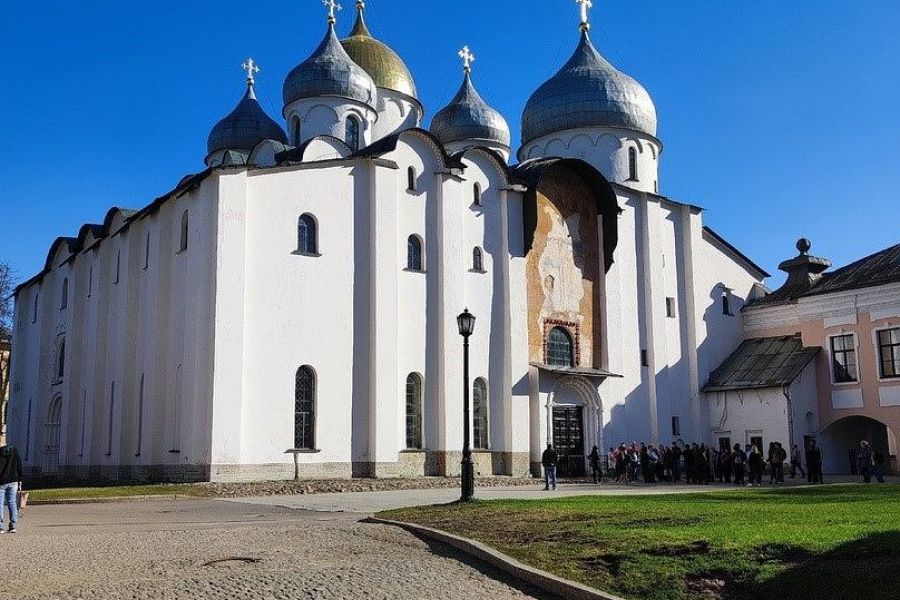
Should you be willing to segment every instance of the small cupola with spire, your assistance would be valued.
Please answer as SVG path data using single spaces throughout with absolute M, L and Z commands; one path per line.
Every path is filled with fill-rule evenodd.
M 255 96 L 255 76 L 260 70 L 251 57 L 241 67 L 247 72 L 247 88 L 244 96 L 233 111 L 214 125 L 208 137 L 207 144 L 208 153 L 205 161 L 208 167 L 248 164 L 255 148 L 263 142 L 269 141 L 282 150 L 287 142 L 287 138 L 281 126 L 266 114 Z
M 431 123 L 430 130 L 451 154 L 473 147 L 484 147 L 489 148 L 501 154 L 505 160 L 509 160 L 511 135 L 507 121 L 500 113 L 485 102 L 473 85 L 471 75 L 471 64 L 475 58 L 467 46 L 458 53 L 464 64 L 464 77 L 461 87 L 450 103 L 436 114 Z
M 796 245 L 799 254 L 795 257 L 781 263 L 778 268 L 787 273 L 788 277 L 784 284 L 776 290 L 755 301 L 754 304 L 777 304 L 793 302 L 809 292 L 815 286 L 820 283 L 824 272 L 833 264 L 827 259 L 810 255 L 811 241 L 805 238 L 800 238 Z

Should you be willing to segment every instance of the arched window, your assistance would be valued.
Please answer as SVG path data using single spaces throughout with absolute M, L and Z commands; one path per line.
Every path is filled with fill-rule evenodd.
M 473 187 L 473 205 L 481 205 L 481 186 L 476 182 Z
M 548 333 L 547 344 L 547 362 L 550 365 L 563 366 L 575 366 L 572 338 L 564 328 L 560 327 L 555 327 Z
M 411 271 L 415 271 L 419 272 L 423 271 L 422 242 L 420 238 L 415 235 L 411 235 L 408 239 L 407 269 Z
M 118 284 L 120 279 L 121 257 L 121 250 L 117 250 L 117 254 L 115 270 L 113 283 Z
M 473 446 L 477 449 L 487 449 L 489 445 L 488 393 L 487 382 L 482 378 L 478 378 L 474 381 L 473 390 Z
M 93 279 L 93 265 L 92 263 L 89 267 L 89 274 L 87 292 L 87 297 L 91 297 L 92 293 Z
M 112 456 L 113 440 L 114 414 L 115 406 L 115 381 L 111 381 L 110 394 L 108 413 L 107 449 L 106 456 Z
M 184 210 L 181 217 L 180 232 L 180 236 L 179 251 L 183 251 L 187 250 L 188 246 L 189 219 L 188 210 Z
M 143 269 L 149 269 L 150 253 L 150 232 L 147 232 L 145 238 L 144 258 L 144 262 Z
M 630 147 L 628 151 L 629 171 L 629 180 L 638 181 L 637 151 L 634 147 Z
M 478 247 L 473 248 L 473 270 L 479 272 L 483 272 L 483 255 L 482 250 Z
M 358 119 L 352 115 L 346 118 L 345 129 L 345 141 L 352 151 L 357 151 L 360 146 L 360 124 Z
M 57 380 L 60 381 L 63 379 L 65 372 L 65 360 L 66 344 L 64 338 L 60 343 L 58 352 L 57 367 Z
M 138 409 L 136 430 L 137 438 L 136 457 L 140 456 L 142 451 L 143 425 L 145 378 L 143 373 L 140 378 L 139 386 Z
M 291 124 L 291 138 L 295 146 L 299 146 L 301 142 L 301 122 L 298 116 L 293 116 Z
M 295 387 L 294 449 L 303 450 L 311 450 L 315 448 L 315 437 L 314 433 L 316 389 L 315 374 L 309 366 L 302 366 L 296 371 Z
M 317 226 L 315 219 L 312 215 L 307 213 L 299 217 L 298 224 L 298 253 L 312 255 L 314 255 L 318 253 Z
M 37 323 L 40 294 L 40 290 L 36 290 L 35 292 L 33 306 L 32 323 Z
M 61 301 L 60 310 L 63 310 L 67 308 L 68 297 L 69 283 L 68 278 L 64 278 L 62 286 L 61 297 Z
M 414 167 L 410 166 L 407 171 L 407 176 L 408 182 L 407 191 L 417 191 L 417 175 L 416 171 Z
M 422 379 L 417 373 L 411 373 L 406 380 L 406 447 L 409 449 L 420 449 L 423 447 L 422 422 Z

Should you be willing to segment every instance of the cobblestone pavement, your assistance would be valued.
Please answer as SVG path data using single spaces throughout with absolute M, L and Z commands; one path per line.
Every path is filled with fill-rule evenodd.
M 511 582 L 498 572 L 468 560 L 447 546 L 429 544 L 399 529 L 361 522 L 360 515 L 314 513 L 215 500 L 191 500 L 29 507 L 21 522 L 21 534 L 0 536 L 0 599 L 206 599 L 263 598 L 267 599 L 346 598 L 405 599 L 518 599 L 547 597 Z

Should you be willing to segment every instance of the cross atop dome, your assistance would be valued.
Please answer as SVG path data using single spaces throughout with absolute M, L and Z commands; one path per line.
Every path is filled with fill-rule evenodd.
M 252 58 L 248 58 L 241 66 L 242 70 L 244 70 L 247 74 L 247 82 L 249 86 L 253 86 L 255 83 L 255 74 L 259 72 L 260 68 L 257 65 Z
M 328 8 L 328 23 L 332 24 L 336 24 L 336 11 L 342 10 L 342 6 L 335 0 L 322 0 L 323 5 Z
M 469 50 L 468 46 L 464 46 L 462 50 L 457 55 L 463 60 L 464 68 L 464 73 L 471 73 L 471 63 L 475 61 L 475 55 Z
M 580 29 L 582 32 L 586 32 L 590 29 L 589 14 L 589 9 L 593 7 L 593 0 L 575 0 L 576 4 L 580 4 Z

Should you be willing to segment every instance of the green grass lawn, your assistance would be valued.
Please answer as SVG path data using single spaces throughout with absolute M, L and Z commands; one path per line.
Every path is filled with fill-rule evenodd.
M 900 600 L 900 485 L 840 485 L 798 489 L 744 490 L 697 494 L 623 497 L 591 496 L 534 501 L 480 501 L 465 505 L 449 505 L 390 511 L 378 516 L 421 524 L 479 540 L 537 568 L 634 600 L 743 600 L 748 599 L 833 600 Z
M 110 486 L 104 487 L 78 487 L 29 490 L 29 502 L 42 501 L 96 500 L 100 499 L 142 496 L 171 495 L 197 496 L 203 494 L 203 490 L 191 484 L 160 484 L 153 485 Z

